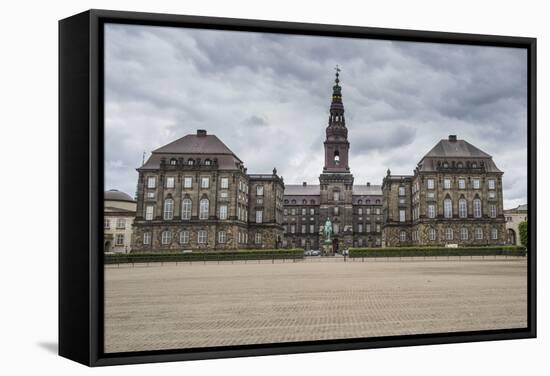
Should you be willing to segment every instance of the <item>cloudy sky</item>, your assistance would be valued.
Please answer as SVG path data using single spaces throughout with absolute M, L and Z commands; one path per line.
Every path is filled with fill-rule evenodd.
M 306 182 L 316 185 L 324 163 L 323 144 L 336 63 L 341 67 L 341 82 L 350 149 L 350 167 L 357 184 L 380 184 L 387 168 L 396 174 L 412 174 L 417 162 L 441 139 L 453 133 L 492 155 L 498 167 L 503 171 L 505 209 L 527 202 L 527 53 L 520 49 L 271 34 L 125 25 L 107 25 L 105 33 L 105 189 L 120 189 L 134 196 L 142 155 L 185 135 L 204 129 L 220 138 L 245 164 L 249 173 L 270 173 L 275 166 L 288 184 Z

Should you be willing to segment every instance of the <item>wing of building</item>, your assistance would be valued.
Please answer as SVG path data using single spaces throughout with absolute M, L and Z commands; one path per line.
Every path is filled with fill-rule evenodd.
M 331 253 L 351 247 L 367 247 L 456 244 L 463 245 L 505 244 L 506 238 L 502 191 L 502 175 L 491 156 L 468 142 L 453 135 L 439 141 L 418 163 L 411 175 L 392 175 L 389 169 L 380 184 L 356 183 L 349 162 L 350 144 L 338 71 L 333 86 L 327 121 L 320 129 L 326 135 L 323 143 L 324 163 L 320 168 L 319 184 L 285 184 L 275 168 L 270 174 L 249 174 L 242 160 L 217 137 L 204 130 L 185 136 L 155 150 L 144 164 L 137 169 L 139 175 L 132 247 L 133 251 L 176 251 L 187 249 L 229 249 L 297 247 Z M 324 233 L 325 226 L 333 231 Z

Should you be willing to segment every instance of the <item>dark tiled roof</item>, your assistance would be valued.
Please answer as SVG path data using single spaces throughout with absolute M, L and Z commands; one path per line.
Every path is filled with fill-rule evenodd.
M 216 158 L 219 169 L 226 170 L 237 169 L 242 162 L 216 135 L 199 135 L 191 134 L 185 136 L 159 148 L 153 151 L 146 163 L 140 169 L 159 169 L 162 158 L 178 157 L 191 158 L 212 159 Z
M 285 184 L 285 188 L 284 195 L 287 196 L 303 196 L 316 195 L 320 195 L 320 185 L 305 185 L 305 186 L 301 184 L 297 185 Z
M 490 158 L 491 156 L 464 140 L 451 141 L 444 139 L 442 139 L 426 154 L 424 158 L 428 157 L 449 158 L 459 157 L 472 158 Z
M 107 191 L 104 192 L 104 200 L 109 201 L 120 201 L 131 202 L 135 202 L 135 201 L 132 197 L 125 193 L 114 189 Z
M 382 195 L 382 190 L 381 185 L 369 185 L 371 186 L 363 185 L 354 185 L 353 188 L 353 195 Z
M 491 155 L 488 154 L 464 140 L 457 139 L 453 141 L 446 139 L 442 139 L 422 158 L 418 165 L 420 172 L 432 172 L 438 170 L 438 165 L 442 160 L 446 160 L 449 162 L 454 159 L 475 161 L 479 166 L 483 163 L 485 171 L 501 173 L 502 172 L 496 165 L 492 159 Z

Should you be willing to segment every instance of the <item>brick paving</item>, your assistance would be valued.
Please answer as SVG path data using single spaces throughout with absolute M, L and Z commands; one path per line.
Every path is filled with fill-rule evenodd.
M 107 267 L 105 273 L 105 352 L 153 350 L 362 337 L 526 327 L 527 323 L 527 265 L 525 259 L 459 261 L 455 260 L 343 262 L 337 260 L 318 259 L 295 263 L 289 262 L 205 263 Z

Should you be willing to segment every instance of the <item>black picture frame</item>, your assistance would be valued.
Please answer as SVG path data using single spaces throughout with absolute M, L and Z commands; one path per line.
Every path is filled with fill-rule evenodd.
M 90 10 L 59 21 L 59 255 L 59 355 L 83 364 L 93 366 L 282 354 L 436 344 L 528 338 L 536 338 L 536 100 L 536 39 L 532 38 L 345 26 L 177 15 L 99 10 Z M 384 337 L 236 346 L 193 349 L 104 354 L 102 350 L 103 336 L 103 268 L 101 246 L 102 235 L 103 190 L 103 25 L 110 22 L 126 24 L 156 25 L 231 30 L 392 40 L 526 48 L 528 58 L 528 181 L 529 223 L 528 294 L 528 326 L 524 329 L 513 329 Z

